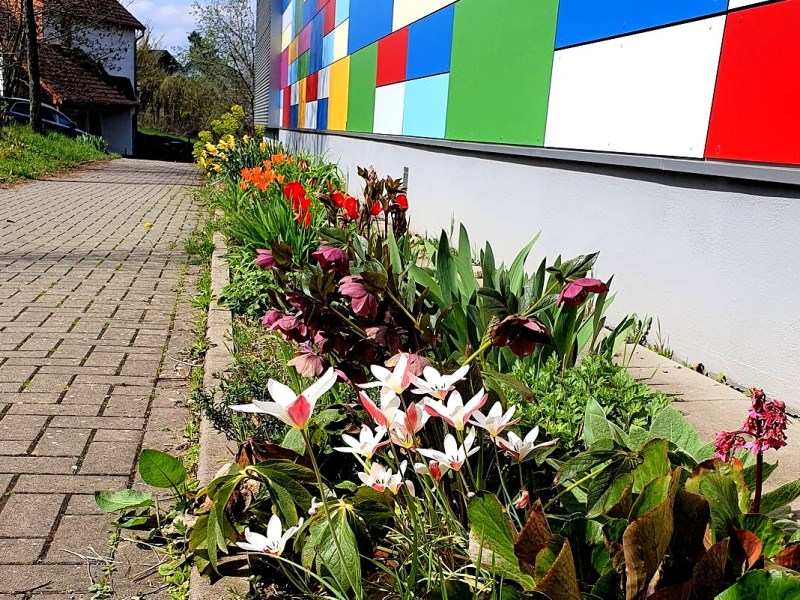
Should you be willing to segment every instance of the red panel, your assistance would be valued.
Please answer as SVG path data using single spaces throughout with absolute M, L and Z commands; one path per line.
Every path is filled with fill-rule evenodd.
M 317 11 L 322 10 L 324 6 L 332 1 L 333 0 L 317 0 Z
M 291 86 L 284 88 L 283 93 L 283 121 L 282 126 L 288 128 L 290 123 L 291 91 Z
M 405 80 L 408 51 L 408 28 L 407 27 L 391 34 L 378 41 L 377 78 L 376 85 L 381 86 L 390 84 L 400 82 Z
M 306 101 L 311 102 L 317 100 L 318 90 L 318 72 L 314 72 L 306 78 Z
M 324 9 L 323 22 L 323 35 L 328 35 L 334 30 L 335 26 L 335 10 L 336 0 L 328 0 L 328 1 Z
M 728 14 L 705 154 L 706 158 L 789 164 L 800 164 L 800 119 L 797 114 L 800 103 L 800 34 L 800 0 L 788 0 Z

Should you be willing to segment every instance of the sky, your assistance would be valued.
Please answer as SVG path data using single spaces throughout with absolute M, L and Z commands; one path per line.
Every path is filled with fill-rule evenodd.
M 177 46 L 187 46 L 187 35 L 194 29 L 195 22 L 191 7 L 194 0 L 134 0 L 130 2 L 123 2 L 131 13 L 140 21 L 152 29 L 154 42 L 162 38 L 159 47 L 171 50 Z

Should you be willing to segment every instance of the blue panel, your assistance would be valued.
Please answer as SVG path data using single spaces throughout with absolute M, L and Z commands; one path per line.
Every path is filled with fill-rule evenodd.
M 322 62 L 324 67 L 331 65 L 334 61 L 334 33 L 332 32 L 323 38 Z
M 283 12 L 285 12 L 287 8 L 288 8 L 291 1 L 292 0 L 281 0 L 282 13 Z
M 612 37 L 723 12 L 727 10 L 728 0 L 560 0 L 556 38 L 556 48 L 568 46 Z
M 294 128 L 298 128 L 298 121 L 299 109 L 298 105 L 294 105 L 290 107 L 289 123 L 289 127 Z
M 309 73 L 313 73 L 319 70 L 323 67 L 323 38 L 324 20 L 323 22 L 324 12 L 319 12 L 311 23 L 311 35 L 309 65 Z
M 288 84 L 290 85 L 296 83 L 298 80 L 298 61 L 296 60 L 289 64 L 288 75 Z
M 444 138 L 446 121 L 449 79 L 449 74 L 435 76 L 406 82 L 403 123 L 403 135 L 436 138 Z
M 337 26 L 349 18 L 350 8 L 350 0 L 336 0 L 335 13 L 335 25 Z
M 317 121 L 316 128 L 320 130 L 326 130 L 328 127 L 328 105 L 329 101 L 326 97 L 325 99 L 319 99 L 317 102 Z
M 412 79 L 449 72 L 452 46 L 454 17 L 455 7 L 451 5 L 409 26 L 408 57 L 406 79 Z
M 317 12 L 317 0 L 305 0 L 303 7 L 303 26 L 304 26 L 311 22 Z M 301 1 L 303 0 L 296 0 Z
M 393 0 L 350 0 L 349 34 L 348 41 L 348 54 L 352 54 L 376 41 L 392 32 L 393 10 Z

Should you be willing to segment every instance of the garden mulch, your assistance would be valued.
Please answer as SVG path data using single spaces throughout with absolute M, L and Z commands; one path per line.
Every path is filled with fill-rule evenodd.
M 125 160 L 117 160 L 64 175 L 0 190 L 0 597 L 89 598 L 88 585 L 102 578 L 102 563 L 85 557 L 107 556 L 110 516 L 101 514 L 92 499 L 96 490 L 122 488 L 136 483 L 136 458 L 141 448 L 175 449 L 181 442 L 188 416 L 186 366 L 173 360 L 192 339 L 192 321 L 189 300 L 194 270 L 189 269 L 180 239 L 194 227 L 198 217 L 190 192 L 200 181 L 192 165 Z M 121 558 L 116 573 L 146 571 L 146 565 L 124 564 Z M 145 593 L 131 584 L 118 599 Z

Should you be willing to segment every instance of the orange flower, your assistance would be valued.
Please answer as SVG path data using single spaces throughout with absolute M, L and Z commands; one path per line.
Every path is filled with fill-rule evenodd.
M 264 169 L 269 170 L 273 169 L 272 168 L 272 165 L 270 161 L 271 160 L 264 160 L 262 164 L 263 164 Z
M 271 162 L 276 165 L 280 164 L 289 160 L 289 158 L 286 154 L 282 153 L 276 153 L 278 154 L 273 154 L 271 157 Z
M 285 180 L 285 176 L 281 174 L 280 174 L 276 176 L 276 178 L 277 182 L 282 185 L 283 184 Z

